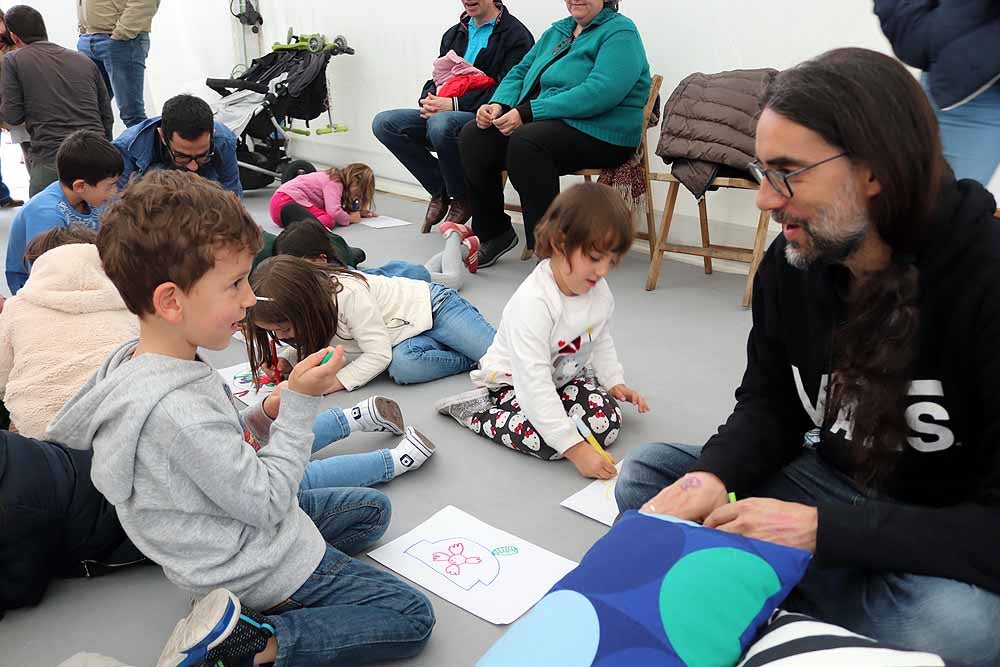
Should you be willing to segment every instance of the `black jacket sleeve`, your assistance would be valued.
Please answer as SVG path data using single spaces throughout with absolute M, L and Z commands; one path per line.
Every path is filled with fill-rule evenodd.
M 775 243 L 771 245 L 755 278 L 752 309 L 753 323 L 747 346 L 747 365 L 742 382 L 736 393 L 736 406 L 728 420 L 706 444 L 694 470 L 712 473 L 719 477 L 729 491 L 741 496 L 748 495 L 757 484 L 789 463 L 801 449 L 803 434 L 813 427 L 800 405 L 788 357 L 778 335 L 781 326 L 776 287 L 778 260 Z
M 499 84 L 511 69 L 517 65 L 534 45 L 534 39 L 531 33 L 523 25 L 505 32 L 505 42 L 502 46 L 503 50 L 503 59 L 499 73 L 494 77 L 498 84 L 470 92 L 458 98 L 458 110 L 476 112 L 481 105 L 488 104 Z
M 935 18 L 937 2 L 929 0 L 875 0 L 874 10 L 880 20 L 883 33 L 890 42 L 897 57 L 908 65 L 926 71 L 933 60 L 931 32 Z

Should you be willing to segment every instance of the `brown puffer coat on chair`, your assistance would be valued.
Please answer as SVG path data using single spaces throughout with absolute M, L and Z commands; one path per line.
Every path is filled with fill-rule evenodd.
M 778 72 L 773 69 L 727 71 L 714 74 L 695 73 L 683 79 L 671 95 L 665 106 L 660 140 L 656 152 L 667 164 L 673 163 L 671 172 L 697 198 L 701 199 L 722 166 L 745 172 L 753 158 L 756 123 L 762 110 L 764 93 Z

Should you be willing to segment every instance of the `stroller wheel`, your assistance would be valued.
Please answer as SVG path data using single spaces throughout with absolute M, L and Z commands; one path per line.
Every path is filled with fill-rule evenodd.
M 286 183 L 298 176 L 303 174 L 315 172 L 316 168 L 312 163 L 304 160 L 293 160 L 282 170 L 282 183 Z

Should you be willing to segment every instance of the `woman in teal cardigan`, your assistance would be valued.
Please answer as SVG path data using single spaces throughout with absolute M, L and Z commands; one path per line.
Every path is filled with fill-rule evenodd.
M 479 108 L 476 119 L 461 131 L 460 146 L 475 234 L 480 237 L 479 268 L 490 266 L 519 242 L 504 207 L 501 173 L 505 168 L 521 199 L 528 249 L 534 249 L 534 227 L 559 192 L 559 176 L 586 168 L 613 168 L 627 161 L 641 142 L 644 109 L 650 86 L 650 75 L 644 47 L 634 22 L 617 12 L 618 0 L 565 0 L 570 16 L 553 24 L 503 80 L 489 103 Z

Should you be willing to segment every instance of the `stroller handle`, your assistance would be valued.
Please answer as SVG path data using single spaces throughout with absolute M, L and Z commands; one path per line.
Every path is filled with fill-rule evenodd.
M 225 79 L 207 78 L 206 85 L 213 90 L 223 96 L 230 94 L 228 89 L 243 90 L 248 90 L 267 95 L 270 91 L 268 86 L 238 79 Z

